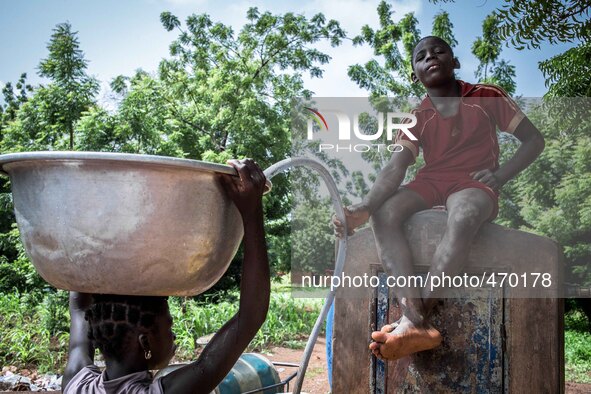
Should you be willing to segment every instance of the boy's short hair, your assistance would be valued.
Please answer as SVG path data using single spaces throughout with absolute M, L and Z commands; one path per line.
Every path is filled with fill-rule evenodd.
M 414 59 L 415 51 L 419 44 L 423 41 L 427 39 L 435 39 L 439 41 L 449 50 L 452 55 L 453 58 L 454 56 L 453 50 L 450 44 L 442 38 L 437 36 L 425 36 L 418 40 L 414 46 L 412 50 L 411 59 L 411 65 L 414 71 Z
M 88 336 L 94 346 L 100 350 L 103 355 L 117 361 L 122 360 L 123 356 L 127 351 L 127 346 L 128 334 L 133 332 L 140 328 L 148 330 L 154 327 L 156 316 L 168 311 L 167 297 L 132 296 L 114 295 L 93 295 L 93 302 L 86 312 L 85 317 L 89 324 L 89 331 Z

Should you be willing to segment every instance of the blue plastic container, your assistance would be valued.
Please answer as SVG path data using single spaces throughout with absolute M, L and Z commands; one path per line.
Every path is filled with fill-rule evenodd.
M 332 372 L 333 350 L 333 335 L 334 313 L 334 301 L 327 315 L 326 324 L 326 349 L 327 359 L 328 375 L 329 385 L 332 391 Z
M 251 353 L 244 353 L 238 360 L 232 369 L 224 379 L 211 394 L 240 394 L 259 389 L 275 385 L 281 382 L 278 372 L 272 363 L 267 359 L 259 354 Z M 155 375 L 156 379 L 188 364 L 173 364 L 161 370 Z M 272 394 L 279 393 L 283 387 L 279 386 L 260 391 L 256 393 Z

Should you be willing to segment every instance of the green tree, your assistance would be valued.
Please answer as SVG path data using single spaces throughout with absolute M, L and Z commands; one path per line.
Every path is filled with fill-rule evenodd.
M 252 8 L 247 11 L 247 23 L 236 35 L 229 26 L 212 22 L 207 15 L 191 15 L 183 28 L 177 18 L 168 13 L 163 13 L 161 19 L 167 31 L 177 30 L 180 36 L 170 46 L 172 58 L 161 62 L 159 76 L 164 88 L 163 97 L 178 128 L 171 137 L 188 157 L 222 162 L 231 157 L 251 156 L 265 167 L 290 155 L 290 111 L 292 98 L 312 95 L 303 85 L 302 73 L 307 72 L 313 77 L 322 77 L 321 66 L 331 59 L 312 46 L 320 40 L 327 40 L 334 46 L 339 45 L 345 34 L 334 20 L 327 21 L 321 13 L 309 18 L 291 13 L 275 15 Z M 265 209 L 271 254 L 277 269 L 286 270 L 290 264 L 290 252 L 286 239 L 289 233 L 287 214 L 291 208 L 286 179 L 274 179 L 274 190 L 266 199 Z
M 94 98 L 98 90 L 98 84 L 95 79 L 87 75 L 86 70 L 88 64 L 80 47 L 76 32 L 73 32 L 70 24 L 66 22 L 57 25 L 47 47 L 49 51 L 48 57 L 39 63 L 39 75 L 50 79 L 55 90 L 53 96 L 56 115 L 55 120 L 58 126 L 63 128 L 69 137 L 69 148 L 73 150 L 74 142 L 74 125 L 81 115 L 85 111 L 94 103 Z
M 502 218 L 514 227 L 536 232 L 553 238 L 561 245 L 570 268 L 566 275 L 568 281 L 591 286 L 591 197 L 591 138 L 588 131 L 591 126 L 589 104 L 587 99 L 552 99 L 534 106 L 528 115 L 546 137 L 546 148 L 538 159 L 510 185 L 511 199 L 514 209 L 503 213 Z
M 348 76 L 360 87 L 369 91 L 373 97 L 385 96 L 399 96 L 406 97 L 415 93 L 411 83 L 408 65 L 410 56 L 408 48 L 413 46 L 420 37 L 420 32 L 417 27 L 417 21 L 413 13 L 406 14 L 398 24 L 393 21 L 393 13 L 392 6 L 383 0 L 378 6 L 377 11 L 380 23 L 380 28 L 375 30 L 368 25 L 363 26 L 359 35 L 353 38 L 353 44 L 358 45 L 368 44 L 373 50 L 375 58 L 362 65 L 356 64 L 348 67 Z M 406 52 L 401 53 L 397 44 L 402 44 Z
M 79 120 L 76 140 L 80 149 L 116 151 L 169 155 L 223 163 L 231 157 L 252 157 L 264 168 L 291 155 L 290 120 L 292 99 L 312 95 L 303 85 L 302 74 L 309 73 L 313 78 L 322 76 L 322 66 L 331 59 L 313 46 L 322 39 L 336 46 L 345 36 L 338 23 L 318 14 L 309 19 L 292 13 L 277 15 L 251 8 L 247 14 L 248 21 L 236 34 L 231 27 L 212 21 L 208 15 L 190 15 L 184 23 L 168 11 L 161 14 L 161 21 L 165 29 L 177 32 L 178 36 L 170 45 L 170 57 L 160 63 L 156 76 L 140 71 L 131 77 L 119 76 L 110 84 L 120 101 L 116 112 L 112 113 L 100 108 L 93 108 Z M 273 192 L 265 197 L 265 212 L 270 256 L 276 270 L 288 271 L 292 260 L 289 244 L 290 224 L 288 214 L 291 202 L 287 179 L 278 177 L 273 180 Z M 229 286 L 239 272 L 238 265 L 232 264 L 228 275 L 217 288 Z M 234 261 L 242 259 L 240 251 Z
M 372 105 L 380 112 L 386 112 L 395 107 L 406 111 L 410 110 L 412 105 L 410 100 L 422 97 L 426 92 L 421 83 L 412 83 L 411 77 L 412 67 L 411 59 L 413 48 L 421 37 L 421 33 L 418 27 L 418 21 L 413 13 L 405 14 L 398 23 L 393 21 L 393 10 L 391 5 L 383 0 L 378 6 L 377 11 L 380 23 L 379 29 L 374 29 L 367 25 L 363 26 L 360 34 L 353 39 L 354 45 L 368 45 L 373 49 L 375 58 L 363 65 L 357 64 L 349 66 L 348 73 L 350 79 L 369 92 Z M 432 34 L 444 39 L 453 47 L 458 44 L 453 32 L 453 25 L 450 20 L 448 12 L 440 12 L 434 16 Z M 374 173 L 366 175 L 372 183 L 376 175 L 390 158 L 391 154 L 384 149 L 380 153 L 376 150 L 362 153 L 362 158 L 372 165 Z M 368 134 L 373 134 L 377 129 L 377 120 L 362 116 L 359 120 L 361 129 L 366 130 Z M 346 188 L 354 197 L 365 183 L 364 177 L 359 178 L 360 174 L 356 174 L 354 182 Z M 420 157 L 411 169 L 408 174 L 412 174 L 424 163 Z M 389 144 L 384 135 L 383 140 L 375 142 Z
M 591 45 L 588 41 L 557 55 L 539 63 L 539 67 L 546 78 L 546 85 L 549 89 L 546 95 L 549 97 L 587 97 L 591 96 L 591 64 L 589 60 L 591 57 Z
M 2 89 L 2 93 L 4 104 L 0 106 L 0 138 L 2 137 L 4 128 L 8 125 L 8 123 L 15 120 L 18 109 L 27 101 L 34 88 L 26 82 L 27 74 L 23 73 L 19 78 L 14 88 L 11 82 L 7 82 Z
M 312 93 L 304 89 L 301 76 L 304 71 L 315 77 L 322 77 L 321 65 L 326 64 L 331 58 L 311 46 L 320 40 L 329 40 L 332 45 L 338 45 L 345 36 L 336 21 L 326 21 L 321 13 L 308 20 L 303 16 L 293 14 L 275 15 L 252 8 L 247 13 L 248 23 L 235 35 L 231 28 L 220 23 L 213 23 L 207 15 L 193 15 L 187 18 L 186 27 L 182 27 L 179 20 L 169 13 L 162 13 L 161 19 L 167 31 L 178 30 L 180 36 L 170 46 L 172 58 L 161 62 L 158 75 L 166 87 L 163 96 L 181 131 L 175 137 L 177 142 L 190 157 L 199 158 L 206 152 L 227 152 L 233 156 L 254 155 L 264 166 L 287 156 L 289 149 L 289 128 L 291 99 L 301 95 L 308 96 Z
M 565 52 L 539 63 L 539 67 L 546 77 L 546 104 L 542 111 L 530 113 L 532 119 L 545 136 L 546 144 L 544 152 L 518 179 L 504 187 L 503 192 L 512 196 L 501 210 L 502 219 L 506 224 L 527 229 L 553 237 L 564 247 L 565 254 L 570 270 L 566 273 L 580 283 L 591 284 L 591 233 L 589 229 L 588 212 L 591 195 L 588 187 L 591 171 L 589 166 L 588 109 L 589 105 L 586 99 L 560 99 L 560 97 L 586 97 L 590 96 L 591 76 L 591 65 L 589 61 L 591 54 L 591 21 L 589 17 L 591 1 L 545 0 L 533 2 L 525 0 L 508 0 L 496 10 L 501 22 L 498 28 L 499 39 L 521 50 L 540 47 L 544 42 L 549 44 L 571 42 L 576 45 Z M 591 299 L 580 299 L 578 303 L 591 320 Z
M 331 223 L 331 217 L 333 213 L 333 209 L 330 198 L 315 198 L 303 200 L 297 203 L 293 211 L 291 243 L 294 263 L 293 269 L 299 273 L 312 273 L 324 275 L 326 271 L 334 268 L 334 251 L 335 239 Z
M 169 109 L 169 103 L 165 100 L 164 93 L 166 88 L 159 79 L 154 77 L 139 69 L 134 76 L 129 78 L 120 76 L 114 79 L 111 85 L 115 92 L 121 95 L 121 100 L 115 113 L 111 113 L 103 108 L 95 107 L 91 108 L 80 120 L 77 127 L 76 142 L 76 149 L 81 150 L 121 152 L 143 154 L 152 154 L 179 157 L 186 156 L 175 140 L 175 134 L 179 129 Z
M 40 63 L 40 74 L 50 78 L 51 82 L 36 89 L 34 95 L 20 107 L 14 120 L 8 123 L 3 144 L 4 149 L 13 151 L 73 148 L 87 150 L 157 154 L 219 162 L 223 162 L 232 157 L 254 157 L 263 168 L 290 155 L 290 108 L 292 99 L 299 96 L 310 97 L 312 93 L 304 88 L 302 74 L 306 72 L 316 78 L 322 75 L 322 68 L 331 58 L 313 47 L 321 40 L 326 40 L 336 47 L 345 36 L 338 23 L 318 14 L 309 19 L 292 13 L 277 15 L 251 8 L 247 13 L 248 21 L 236 34 L 230 27 L 214 22 L 206 15 L 190 15 L 184 25 L 171 13 L 165 12 L 161 15 L 162 24 L 169 31 L 177 30 L 178 36 L 170 46 L 171 57 L 161 62 L 157 74 L 153 75 L 140 71 L 131 77 L 119 76 L 110 84 L 119 101 L 116 111 L 109 111 L 95 104 L 94 97 L 99 84 L 85 73 L 87 64 L 75 35 L 68 24 L 57 25 L 48 47 L 50 55 Z M 288 191 L 288 179 L 274 178 L 273 192 L 265 197 L 265 212 L 271 259 L 278 270 L 288 270 L 290 265 L 289 230 L 289 213 L 291 197 Z M 239 273 L 235 263 L 230 271 Z
M 421 84 L 412 84 L 411 78 L 412 66 L 411 62 L 412 50 L 422 35 L 418 27 L 418 21 L 413 13 L 406 14 L 398 23 L 394 22 L 392 6 L 382 0 L 377 9 L 381 27 L 376 30 L 367 25 L 363 26 L 360 34 L 353 39 L 354 45 L 361 45 L 366 44 L 373 48 L 374 54 L 377 58 L 369 61 L 364 65 L 357 64 L 349 66 L 348 72 L 349 78 L 362 88 L 368 90 L 371 96 L 422 97 L 425 91 Z M 453 47 L 458 44 L 453 34 L 453 25 L 450 20 L 448 12 L 439 12 L 433 19 L 432 35 L 443 38 Z M 403 49 L 402 53 L 399 49 L 400 45 Z
M 41 278 L 36 274 L 29 261 L 19 240 L 19 233 L 15 223 L 14 209 L 10 189 L 10 181 L 3 176 L 0 180 L 0 293 L 9 292 L 16 290 L 25 291 L 43 286 Z M 27 75 L 23 72 L 14 87 L 10 82 L 6 83 L 2 90 L 4 103 L 0 108 L 0 142 L 4 134 L 4 129 L 16 119 L 19 110 L 28 100 L 33 89 L 31 85 L 26 83 Z
M 503 42 L 507 42 L 519 50 L 537 48 L 544 43 L 553 44 L 571 42 L 577 45 L 561 54 L 538 63 L 540 70 L 545 74 L 548 97 L 568 97 L 589 96 L 591 83 L 591 65 L 588 60 L 591 55 L 591 46 L 589 42 L 591 35 L 591 20 L 589 16 L 591 4 L 588 0 L 581 1 L 573 0 L 542 0 L 533 2 L 528 0 L 506 0 L 496 9 L 496 14 L 500 22 L 497 30 L 498 38 Z M 429 0 L 435 4 L 455 0 Z
M 490 66 L 494 64 L 501 52 L 501 41 L 498 35 L 498 27 L 499 21 L 493 13 L 492 15 L 487 16 L 483 22 L 482 29 L 483 33 L 482 37 L 477 37 L 472 46 L 472 53 L 479 59 L 480 63 L 475 73 L 476 77 L 480 77 L 482 79 L 487 79 L 487 72 Z
M 500 19 L 504 21 L 499 27 L 500 37 L 504 40 L 509 40 L 513 46 L 519 49 L 528 48 L 539 48 L 544 41 L 553 44 L 563 42 L 574 42 L 578 40 L 587 41 L 591 33 L 591 21 L 588 16 L 591 4 L 588 0 L 545 0 L 533 2 L 525 0 L 507 0 L 497 11 Z
M 539 63 L 540 70 L 544 73 L 548 88 L 546 104 L 531 117 L 539 124 L 547 141 L 545 150 L 542 155 L 518 181 L 516 187 L 524 197 L 520 205 L 523 219 L 536 231 L 554 238 L 563 246 L 566 259 L 571 269 L 567 276 L 572 280 L 587 285 L 591 285 L 591 224 L 589 220 L 589 211 L 591 204 L 591 191 L 589 181 L 591 177 L 591 142 L 589 138 L 589 105 L 586 99 L 558 99 L 562 97 L 590 96 L 591 68 L 589 62 L 591 47 L 588 42 L 591 37 L 590 1 L 570 1 L 548 0 L 533 2 L 513 0 L 497 11 L 504 22 L 499 27 L 499 36 L 518 49 L 539 48 L 542 43 L 578 42 L 577 46 Z M 585 311 L 591 318 L 591 306 L 588 299 L 584 301 Z
M 2 151 L 44 150 L 51 149 L 73 149 L 75 125 L 85 111 L 89 110 L 95 103 L 94 99 L 98 91 L 98 82 L 86 74 L 87 63 L 80 48 L 76 32 L 73 32 L 69 23 L 63 23 L 56 26 L 47 47 L 49 51 L 48 57 L 39 63 L 39 76 L 50 78 L 50 83 L 36 88 L 33 95 L 24 103 L 20 106 L 16 118 L 8 123 L 3 131 Z
M 15 220 L 9 180 L 3 176 L 0 180 L 0 291 L 10 291 L 16 288 L 25 289 L 31 282 L 31 266 L 20 246 L 18 238 L 18 231 L 15 227 Z M 15 85 L 9 82 L 2 88 L 4 104 L 0 106 L 0 142 L 3 138 L 5 128 L 16 119 L 19 108 L 28 101 L 33 88 L 26 80 L 28 76 L 23 72 Z
M 434 17 L 432 28 L 432 35 L 439 37 L 445 40 L 452 48 L 456 47 L 458 43 L 453 34 L 453 30 L 454 26 L 449 17 L 448 13 L 444 11 L 439 11 Z
M 482 27 L 482 35 L 475 40 L 472 46 L 472 52 L 480 62 L 474 76 L 481 82 L 494 84 L 500 86 L 510 95 L 514 94 L 516 86 L 513 78 L 515 77 L 515 67 L 503 60 L 498 60 L 502 50 L 502 42 L 498 30 L 500 21 L 494 13 L 485 18 Z
M 0 145 L 3 152 L 61 149 L 72 148 L 75 123 L 86 110 L 91 106 L 98 89 L 98 83 L 86 75 L 85 70 L 87 64 L 80 49 L 76 33 L 71 31 L 71 26 L 67 23 L 57 25 L 48 45 L 49 55 L 39 64 L 39 75 L 51 79 L 48 85 L 34 88 L 26 83 L 26 74 L 22 74 L 16 85 L 16 93 L 11 84 L 7 84 L 3 90 L 5 105 L 3 109 L 1 126 L 2 138 Z M 0 290 L 5 291 L 15 289 L 23 291 L 46 286 L 32 267 L 20 243 L 18 230 L 16 226 L 8 180 L 3 178 L 0 196 L 0 275 L 3 279 L 0 283 Z

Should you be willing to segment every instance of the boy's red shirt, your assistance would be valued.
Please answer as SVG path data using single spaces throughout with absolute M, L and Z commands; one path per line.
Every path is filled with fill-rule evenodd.
M 493 85 L 479 84 L 471 84 L 458 80 L 462 98 L 456 116 L 444 117 L 436 110 L 428 96 L 424 98 L 419 107 L 412 111 L 417 118 L 417 124 L 409 129 L 419 141 L 412 141 L 406 134 L 399 132 L 395 142 L 410 149 L 416 158 L 421 146 L 426 165 L 419 170 L 417 177 L 442 180 L 468 176 L 472 172 L 488 169 L 495 171 L 498 167 L 499 147 L 496 132 L 497 127 L 502 131 L 513 133 L 525 116 L 515 102 L 500 88 Z

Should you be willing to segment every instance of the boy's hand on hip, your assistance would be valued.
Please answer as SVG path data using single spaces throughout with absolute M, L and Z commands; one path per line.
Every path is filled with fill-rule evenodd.
M 263 172 L 255 161 L 251 159 L 236 160 L 232 159 L 227 162 L 237 170 L 239 176 L 223 175 L 220 177 L 221 183 L 226 192 L 238 209 L 242 216 L 243 220 L 250 219 L 257 215 L 262 215 L 262 197 L 265 185 L 266 178 Z
M 369 209 L 363 204 L 357 204 L 344 208 L 347 225 L 347 233 L 349 236 L 354 234 L 354 230 L 365 223 L 369 220 L 370 214 Z M 334 214 L 332 220 L 335 230 L 335 234 L 340 238 L 344 237 L 345 230 L 343 224 Z
M 494 190 L 498 190 L 499 188 L 503 186 L 503 182 L 496 176 L 494 172 L 488 169 L 483 170 L 470 173 L 471 176 L 476 180 L 481 182 L 488 186 Z

